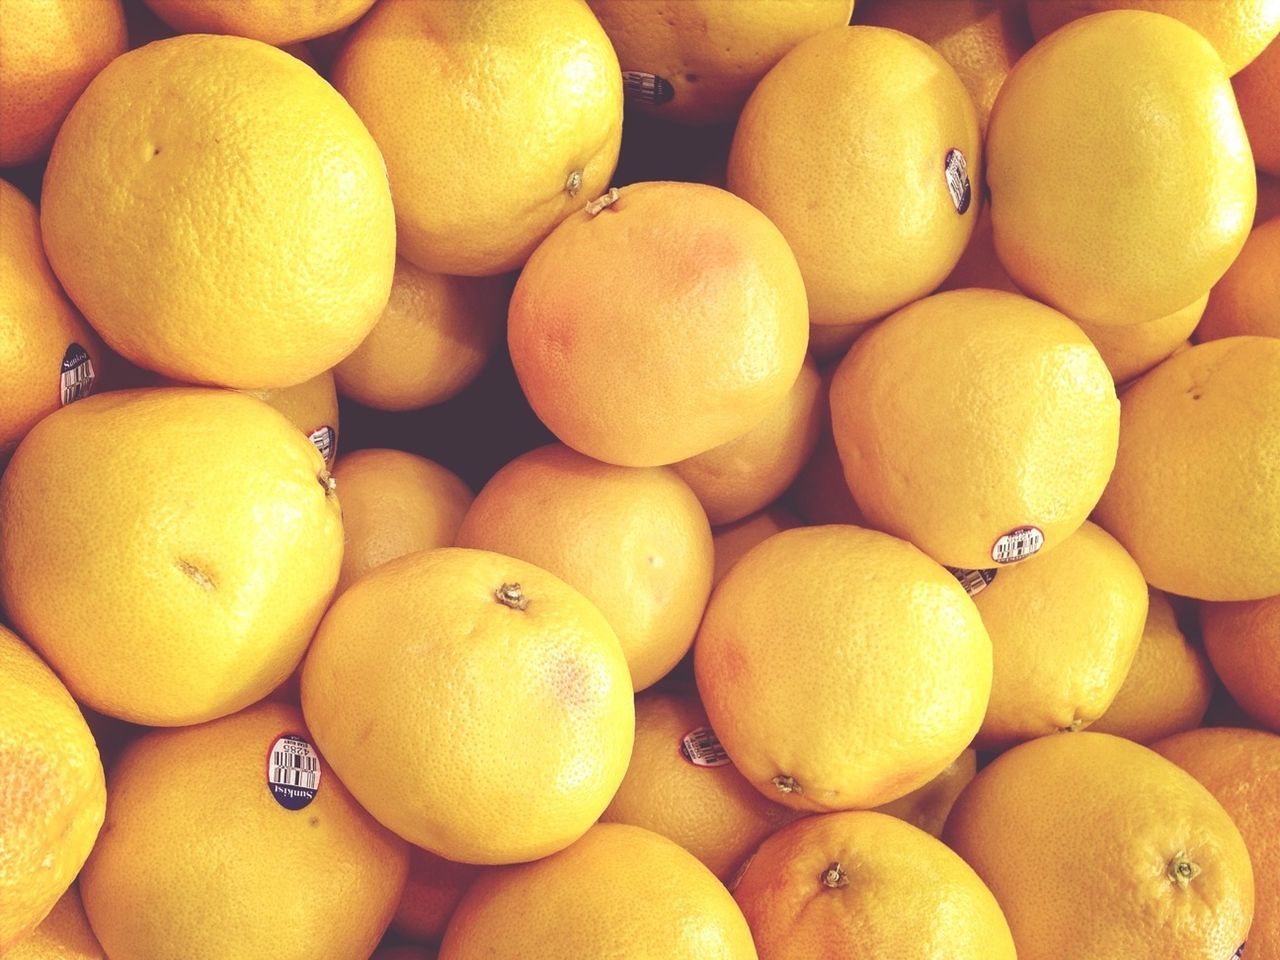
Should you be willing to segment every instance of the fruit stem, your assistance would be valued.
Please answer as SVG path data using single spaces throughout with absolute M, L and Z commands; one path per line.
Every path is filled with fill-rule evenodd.
M 835 889 L 843 887 L 848 884 L 848 876 L 841 863 L 837 861 L 830 864 L 820 875 L 821 882 L 828 888 Z
M 803 793 L 802 787 L 793 777 L 779 774 L 772 779 L 773 784 L 782 794 Z
M 574 169 L 568 176 L 565 186 L 565 190 L 570 197 L 575 197 L 581 189 L 583 175 L 583 171 L 579 169 Z
M 1185 889 L 1191 881 L 1201 872 L 1201 868 L 1189 859 L 1184 851 L 1180 851 L 1168 863 L 1166 872 L 1169 879 Z
M 325 489 L 327 495 L 332 495 L 336 494 L 337 486 L 337 479 L 326 469 L 322 469 L 317 476 L 320 483 Z
M 618 200 L 620 195 L 618 188 L 615 187 L 610 189 L 607 193 L 596 199 L 586 204 L 585 209 L 588 215 L 595 216 Z
M 520 583 L 503 583 L 495 592 L 495 597 L 499 603 L 512 609 L 523 611 L 527 609 L 529 601 L 523 594 Z

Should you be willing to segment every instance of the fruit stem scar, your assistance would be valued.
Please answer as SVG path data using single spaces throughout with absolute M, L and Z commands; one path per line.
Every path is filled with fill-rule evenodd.
M 579 169 L 574 169 L 568 176 L 565 186 L 565 190 L 571 198 L 576 196 L 581 188 L 583 176 L 583 171 Z
M 1195 863 L 1189 860 L 1185 852 L 1180 851 L 1168 863 L 1166 873 L 1169 879 L 1185 889 L 1191 881 L 1201 872 L 1201 868 Z
M 523 611 L 527 609 L 529 602 L 528 598 L 523 595 L 521 585 L 517 583 L 503 583 L 495 592 L 495 597 L 498 602 L 512 609 Z
M 317 476 L 320 483 L 325 489 L 327 495 L 332 495 L 336 493 L 337 487 L 337 482 L 335 477 L 326 469 L 322 469 Z
M 607 193 L 596 199 L 587 203 L 585 209 L 588 215 L 595 216 L 618 200 L 620 195 L 618 188 L 615 187 L 610 189 Z
M 782 794 L 802 794 L 803 790 L 801 786 L 793 777 L 779 774 L 772 779 L 773 784 Z
M 820 875 L 820 879 L 823 885 L 828 888 L 835 889 L 843 887 L 848 884 L 848 875 L 841 863 L 837 861 L 830 864 Z
M 216 585 L 211 577 L 198 566 L 184 559 L 179 558 L 175 562 L 175 566 L 186 576 L 192 580 L 206 591 L 212 591 L 216 589 Z

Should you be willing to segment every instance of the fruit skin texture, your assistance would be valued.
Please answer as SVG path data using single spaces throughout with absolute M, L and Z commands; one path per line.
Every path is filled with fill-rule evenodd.
M 496 347 L 503 327 L 511 286 L 507 277 L 467 278 L 427 272 L 397 257 L 390 298 L 376 325 L 356 349 L 333 369 L 341 394 L 377 410 L 402 411 L 438 404 L 456 395 L 477 377 Z
M 1050 308 L 1015 294 L 973 289 L 938 294 L 906 307 L 862 337 L 837 369 L 831 389 L 833 431 L 849 488 L 870 525 L 911 541 L 942 564 L 970 569 L 992 568 L 1001 537 L 1023 526 L 1034 526 L 1043 533 L 1042 553 L 1055 547 L 1082 524 L 1096 504 L 1114 465 L 1120 409 L 1112 379 L 1097 351 L 1078 327 Z
M 1160 590 L 1205 600 L 1249 600 L 1280 594 L 1280 492 L 1275 483 L 1275 464 L 1280 461 L 1280 340 L 1262 337 L 1232 337 L 1195 346 L 1169 358 L 1128 388 L 1122 401 L 1121 438 L 1115 469 L 1096 511 L 1095 520 L 1120 541 L 1139 564 L 1148 582 Z
M 1200 618 L 1206 651 L 1215 671 L 1235 701 L 1250 717 L 1280 734 L 1280 595 L 1255 601 L 1230 603 L 1201 603 Z
M 571 215 L 538 247 L 518 280 L 509 310 L 508 342 L 517 377 L 535 413 L 565 444 L 595 459 L 626 466 L 655 466 L 683 460 L 739 437 L 765 420 L 792 388 L 804 360 L 808 328 L 804 282 L 784 237 L 757 209 L 721 189 L 699 184 L 652 182 L 623 187 L 615 201 L 594 215 L 584 210 Z
M 636 742 L 626 777 L 600 821 L 625 823 L 651 830 L 675 842 L 695 856 L 725 883 L 766 836 L 797 816 L 796 812 L 764 797 L 748 783 L 731 763 L 720 766 L 696 766 L 682 751 L 683 737 L 700 729 L 710 729 L 708 719 L 696 696 L 649 691 L 636 699 Z
M 1266 960 L 1280 955 L 1280 837 L 1275 828 L 1276 814 L 1280 807 L 1280 736 L 1262 731 L 1226 728 L 1188 730 L 1155 743 L 1151 748 L 1192 775 L 1221 803 L 1242 834 L 1251 859 L 1256 885 L 1256 909 L 1245 955 Z
M 757 544 L 779 532 L 803 525 L 801 519 L 784 506 L 776 504 L 753 515 L 713 531 L 714 560 L 713 585 L 718 584 L 737 561 Z
M 974 744 L 980 749 L 998 749 L 1038 736 L 1085 727 L 1103 714 L 1119 692 L 1140 644 L 1148 611 L 1148 590 L 1139 568 L 1121 545 L 1101 528 L 1087 521 L 1052 553 L 998 572 L 995 578 L 973 598 L 993 643 L 994 667 L 990 706 Z
M 1253 217 L 1257 193 L 1251 154 L 1226 71 L 1212 47 L 1198 33 L 1173 18 L 1142 11 L 1105 12 L 1073 23 L 1037 44 L 1012 70 L 998 97 L 989 125 L 987 182 L 991 193 L 996 251 L 1012 279 L 1029 294 L 1080 321 L 1118 326 L 1167 316 L 1202 296 L 1224 273 L 1243 245 Z
M 1257 169 L 1273 175 L 1280 175 L 1280 40 L 1272 40 L 1269 46 L 1246 68 L 1233 77 L 1233 86 L 1239 108 L 1249 139 Z
M 876 808 L 876 812 L 896 817 L 935 837 L 940 837 L 949 812 L 959 794 L 976 774 L 977 764 L 976 752 L 972 749 L 967 749 L 936 777 L 924 786 L 901 798 Z
M 1172 605 L 1164 594 L 1152 590 L 1145 628 L 1135 657 L 1123 684 L 1109 707 L 1089 728 L 1093 732 L 1108 733 L 1145 744 L 1199 725 L 1208 707 L 1214 689 L 1213 676 L 1204 653 L 1187 639 L 1179 628 Z
M 337 960 L 370 954 L 389 921 L 406 878 L 408 846 L 373 820 L 350 795 L 321 754 L 318 788 L 305 808 L 288 810 L 272 795 L 267 782 L 268 757 L 277 738 L 290 733 L 314 744 L 296 707 L 264 702 L 231 717 L 187 729 L 153 731 L 131 745 L 111 769 L 106 825 L 79 882 L 91 926 L 112 960 L 183 957 L 199 960 L 239 960 L 248 956 Z M 291 935 L 280 937 L 282 923 Z
M 614 632 L 593 605 L 565 582 L 526 562 L 484 551 L 446 548 L 407 555 L 370 572 L 336 600 L 316 633 L 302 671 L 302 706 L 318 744 L 358 800 L 380 821 L 411 842 L 453 861 L 488 864 L 517 862 L 546 856 L 576 841 L 604 810 L 626 772 L 634 735 L 634 706 L 626 663 Z
M 1097 348 L 1117 385 L 1126 384 L 1155 366 L 1185 344 L 1204 313 L 1210 295 L 1206 294 L 1185 307 L 1161 318 L 1123 326 L 1101 325 L 1079 322 L 1081 328 Z
M 76 343 L 87 352 L 96 376 L 101 376 L 104 352 L 99 340 L 66 299 L 45 258 L 36 209 L 16 187 L 0 179 L 0 371 L 0 462 L 8 455 L 34 424 L 61 406 L 60 369 L 69 348 Z
M 1067 23 L 1088 15 L 1116 9 L 1144 10 L 1173 17 L 1192 27 L 1212 44 L 1224 62 L 1230 74 L 1235 74 L 1257 57 L 1280 30 L 1280 4 L 1275 0 L 1223 0 L 1207 4 L 1199 0 L 1027 0 L 1027 11 L 1031 28 L 1037 39 L 1042 38 Z
M 1196 340 L 1201 342 L 1233 336 L 1252 335 L 1280 338 L 1280 219 L 1279 215 L 1255 227 L 1237 258 L 1212 290 L 1202 319 L 1195 332 Z
M 334 470 L 342 503 L 345 543 L 337 591 L 342 592 L 364 573 L 393 559 L 417 551 L 453 546 L 464 516 L 474 497 L 462 479 L 433 461 L 403 451 L 387 449 L 361 449 L 341 458 Z
M 354 30 L 333 66 L 333 83 L 369 127 L 385 158 L 395 200 L 400 254 L 426 271 L 473 276 L 502 273 L 519 267 L 556 224 L 606 188 L 617 161 L 622 123 L 622 84 L 617 58 L 603 30 L 582 0 L 553 0 L 513 6 L 500 0 L 382 0 Z M 581 176 L 575 190 L 570 175 Z
M 848 24 L 855 0 L 755 0 L 751 3 L 728 4 L 714 0 L 588 0 L 616 50 L 622 70 L 657 75 L 671 86 L 673 97 L 659 104 L 634 96 L 627 98 L 634 108 L 668 120 L 690 124 L 733 123 L 756 84 L 784 54 L 802 40 L 825 29 Z
M 409 873 L 401 899 L 391 923 L 393 930 L 410 939 L 438 943 L 443 936 L 449 920 L 472 883 L 489 868 L 449 861 L 414 846 L 410 853 Z
M 783 828 L 765 841 L 742 872 L 733 892 L 746 917 L 762 960 L 807 960 L 818 957 L 857 956 L 902 958 L 906 960 L 1015 960 L 1014 940 L 996 899 L 969 866 L 939 841 L 899 819 L 871 811 L 847 811 L 806 818 Z
M 268 404 L 286 417 L 320 449 L 327 466 L 332 467 L 337 454 L 339 435 L 339 408 L 333 373 L 328 370 L 295 386 L 263 390 L 244 391 Z M 331 438 L 325 441 L 328 451 L 327 457 L 316 438 L 325 427 L 333 431 Z
M 72 884 L 54 906 L 40 926 L 5 953 L 6 960 L 108 960 L 90 927 L 82 905 L 77 885 Z
M 987 704 L 991 681 L 991 644 L 975 607 L 954 577 L 911 545 L 885 534 L 848 525 L 789 529 L 765 541 L 743 556 L 714 590 L 694 647 L 697 685 L 712 726 L 738 769 L 765 797 L 809 812 L 872 806 L 897 799 L 931 780 L 962 752 L 977 731 Z
M 589 960 L 757 960 L 748 927 L 728 892 L 702 864 L 674 843 L 647 830 L 625 824 L 598 824 L 574 845 L 542 861 L 490 871 L 472 886 L 451 922 L 440 951 L 440 960 L 546 960 L 567 957 Z
M 395 226 L 390 194 L 378 148 L 352 109 L 311 69 L 286 53 L 256 41 L 230 36 L 185 35 L 152 43 L 117 58 L 91 82 L 60 130 L 43 182 L 41 221 L 48 258 L 68 293 L 106 343 L 129 360 L 179 380 L 244 388 L 285 387 L 315 377 L 353 351 L 373 326 L 387 301 L 394 266 Z
M 693 490 L 705 509 L 710 522 L 717 526 L 737 521 L 776 500 L 790 485 L 814 451 L 827 414 L 826 395 L 816 365 L 807 358 L 792 388 L 765 420 L 736 439 L 673 465 L 676 472 Z
M 0 903 L 0 952 L 5 952 L 40 924 L 71 884 L 93 846 L 103 821 L 105 798 L 103 770 L 94 738 L 69 693 L 52 671 L 18 636 L 0 625 L 0 811 Z
M 1254 909 L 1253 873 L 1241 835 L 1222 806 L 1190 776 L 1146 748 L 1116 737 L 1086 731 L 1035 739 L 1011 749 L 982 770 L 955 802 L 942 838 L 973 867 L 997 897 L 1012 930 L 1019 960 L 1164 960 L 1169 957 L 1230 958 L 1246 937 Z M 1190 880 L 1176 880 L 1178 861 L 1189 861 Z M 1073 895 L 1062 895 L 1065 882 Z
M 47 151 L 67 113 L 93 76 L 127 48 L 128 40 L 124 13 L 120 0 L 3 0 L 4 31 L 0 32 L 0 168 L 33 162 Z
M 342 529 L 337 500 L 319 479 L 324 463 L 314 446 L 284 417 L 260 401 L 236 392 L 196 387 L 113 392 L 81 400 L 42 420 L 20 445 L 0 483 L 0 598 L 12 622 L 59 673 L 77 699 L 108 715 L 144 724 L 174 726 L 196 723 L 234 712 L 265 696 L 296 667 L 334 590 L 342 555 Z
M 980 132 L 972 101 L 955 71 L 930 46 L 899 32 L 877 27 L 836 27 L 805 40 L 785 56 L 757 86 L 739 120 L 729 156 L 728 188 L 764 212 L 787 238 L 803 273 L 813 324 L 849 324 L 878 318 L 929 293 L 946 277 L 962 253 L 979 214 L 982 164 Z M 971 200 L 959 213 L 947 183 L 947 155 L 959 149 L 967 164 Z
M 352 24 L 373 5 L 374 0 L 276 0 L 252 0 L 231 4 L 214 0 L 143 0 L 151 10 L 178 33 L 230 34 L 247 37 L 277 46 L 282 46 L 308 40 L 340 30 Z

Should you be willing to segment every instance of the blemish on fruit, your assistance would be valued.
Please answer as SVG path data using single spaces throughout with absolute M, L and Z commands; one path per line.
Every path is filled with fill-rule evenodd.
M 216 589 L 216 585 L 213 579 L 199 566 L 187 560 L 180 558 L 175 561 L 175 566 L 186 576 L 207 591 L 212 591 Z

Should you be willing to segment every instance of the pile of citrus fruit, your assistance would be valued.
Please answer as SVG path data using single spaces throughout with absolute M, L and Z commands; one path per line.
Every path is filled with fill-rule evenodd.
M 28 960 L 1280 960 L 1280 0 L 621 0 L 0 0 L 0 957 Z

